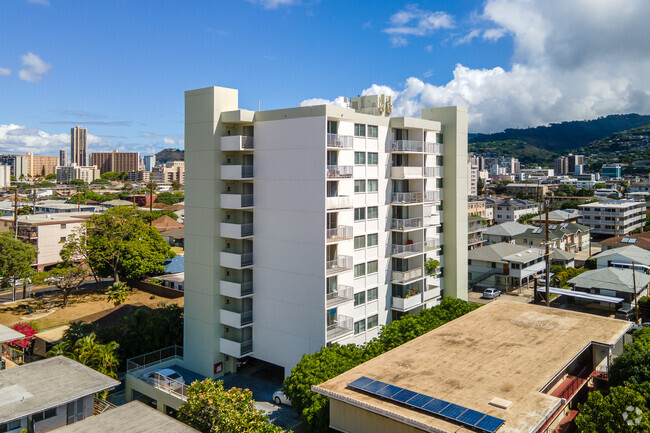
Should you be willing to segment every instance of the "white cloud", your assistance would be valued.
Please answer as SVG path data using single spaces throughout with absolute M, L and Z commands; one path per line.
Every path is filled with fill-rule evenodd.
M 276 9 L 281 6 L 288 6 L 300 3 L 300 0 L 248 0 L 249 2 L 262 5 L 266 9 Z
M 363 95 L 383 93 L 393 95 L 393 115 L 419 115 L 420 108 L 450 105 L 463 105 L 469 108 L 470 130 L 474 132 L 494 132 L 509 127 L 525 127 L 567 120 L 592 118 L 613 113 L 650 113 L 650 83 L 646 77 L 650 68 L 650 27 L 645 22 L 650 13 L 650 3 L 646 0 L 628 0 L 623 9 L 616 2 L 588 0 L 548 0 L 541 2 L 526 0 L 487 0 L 477 28 L 483 29 L 482 38 L 491 42 L 512 34 L 514 49 L 512 65 L 487 69 L 474 69 L 458 64 L 453 71 L 453 78 L 447 83 L 431 84 L 414 77 L 407 78 L 399 89 L 375 84 L 363 91 Z M 395 26 L 413 21 L 413 14 L 407 9 L 393 19 Z
M 0 76 L 7 76 L 11 74 L 11 70 L 7 68 L 0 67 Z
M 478 37 L 481 33 L 481 31 L 482 30 L 474 29 L 460 38 L 455 42 L 458 44 L 463 44 L 470 43 L 473 39 Z
M 172 145 L 176 144 L 175 140 L 171 138 L 168 137 L 164 137 L 163 139 L 163 143 L 167 145 Z
M 429 53 L 431 53 L 433 51 L 433 47 L 432 45 L 429 45 L 425 46 L 425 51 Z
M 346 107 L 348 105 L 344 101 L 344 96 L 340 96 L 335 99 L 331 100 L 320 98 L 313 98 L 302 101 L 300 104 L 301 107 L 308 106 L 326 105 L 330 105 L 342 107 Z
M 0 124 L 0 153 L 23 154 L 30 152 L 40 155 L 57 155 L 60 149 L 68 149 L 70 145 L 70 137 L 69 133 L 51 134 L 38 129 L 14 124 Z M 94 151 L 111 150 L 115 144 L 95 135 L 88 134 L 87 139 L 90 151 Z
M 45 74 L 49 73 L 51 68 L 51 64 L 45 62 L 38 56 L 30 52 L 25 55 L 21 56 L 21 60 L 23 68 L 19 72 L 19 79 L 30 82 L 40 82 Z
M 407 44 L 406 36 L 427 36 L 439 29 L 446 29 L 454 27 L 454 21 L 451 15 L 441 11 L 429 11 L 420 9 L 415 5 L 408 5 L 404 9 L 397 12 L 390 17 L 390 26 L 382 30 L 385 33 L 391 35 L 391 42 L 393 46 L 402 46 Z

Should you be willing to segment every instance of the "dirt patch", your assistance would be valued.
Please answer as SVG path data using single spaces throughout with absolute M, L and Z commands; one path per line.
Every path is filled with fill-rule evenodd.
M 31 323 L 40 330 L 68 324 L 75 321 L 97 321 L 107 317 L 105 322 L 109 324 L 133 312 L 138 308 L 145 307 L 156 309 L 161 302 L 183 306 L 184 298 L 169 299 L 136 290 L 131 295 L 126 303 L 118 307 L 114 306 L 112 302 L 108 302 L 107 298 L 103 291 L 92 288 L 85 288 L 69 296 L 67 308 L 61 308 L 62 302 L 62 295 L 57 293 L 43 295 L 36 299 L 32 299 L 0 307 L 0 324 L 10 326 L 17 322 L 26 321 Z

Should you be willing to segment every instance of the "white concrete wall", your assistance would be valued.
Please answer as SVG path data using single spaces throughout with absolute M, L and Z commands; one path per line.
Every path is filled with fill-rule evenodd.
M 57 263 L 61 261 L 60 252 L 63 246 L 61 239 L 70 235 L 83 224 L 79 222 L 74 223 L 65 223 L 42 225 L 38 226 L 38 246 L 37 264 L 39 267 Z M 63 229 L 61 224 L 66 224 Z

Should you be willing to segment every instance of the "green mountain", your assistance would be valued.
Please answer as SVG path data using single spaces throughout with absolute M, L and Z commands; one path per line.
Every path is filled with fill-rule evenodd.
M 507 129 L 503 132 L 490 134 L 472 134 L 469 139 L 470 143 L 468 150 L 479 153 L 492 152 L 501 155 L 518 157 L 522 163 L 547 163 L 553 160 L 557 155 L 574 152 L 592 142 L 603 139 L 617 132 L 636 128 L 650 124 L 650 115 L 625 114 L 623 115 L 611 115 L 591 120 L 575 121 L 570 121 L 531 128 L 519 129 Z
M 598 169 L 605 163 L 618 163 L 630 165 L 625 172 L 630 174 L 637 173 L 645 173 L 644 167 L 650 163 L 650 124 L 643 126 L 615 133 L 605 138 L 594 141 L 583 147 L 578 149 L 577 152 L 588 157 L 588 169 Z
M 184 150 L 167 148 L 162 150 L 156 154 L 156 162 L 165 163 L 168 161 L 184 161 Z

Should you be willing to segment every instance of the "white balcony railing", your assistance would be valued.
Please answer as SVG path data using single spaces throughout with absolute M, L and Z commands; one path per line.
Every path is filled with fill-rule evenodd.
M 327 133 L 327 147 L 334 148 L 347 148 L 351 149 L 353 146 L 353 136 L 348 136 L 335 134 L 331 134 Z
M 400 297 L 392 297 L 392 308 L 398 310 L 403 311 L 407 311 L 411 309 L 415 308 L 419 306 L 423 303 L 422 293 L 417 293 L 417 294 L 402 298 Z
M 398 192 L 392 194 L 392 203 L 417 203 L 423 201 L 423 192 Z
M 326 270 L 328 275 L 351 270 L 353 265 L 353 258 L 350 256 L 338 256 L 336 259 L 327 261 L 326 264 Z
M 338 284 L 336 288 L 326 294 L 327 300 L 327 304 L 328 308 L 335 305 L 345 302 L 353 300 L 353 287 L 344 285 Z
M 424 143 L 422 141 L 408 140 L 397 140 L 392 143 L 392 152 L 423 152 L 424 147 Z
M 395 230 L 404 230 L 422 228 L 423 226 L 423 220 L 420 216 L 415 218 L 403 219 L 399 219 L 393 218 L 391 221 L 391 228 Z
M 353 166 L 331 165 L 327 165 L 327 178 L 330 179 L 352 178 L 353 174 Z
M 415 179 L 423 177 L 423 167 L 399 166 L 392 166 L 391 169 L 391 179 Z
M 424 249 L 425 251 L 429 251 L 438 248 L 440 248 L 440 241 L 436 239 L 432 238 L 428 238 L 425 242 Z
M 353 236 L 353 228 L 350 226 L 340 226 L 331 229 L 327 229 L 327 240 L 338 240 L 351 239 Z
M 401 284 L 423 277 L 423 272 L 422 268 L 417 268 L 407 271 L 392 271 L 392 282 L 396 283 Z
M 441 191 L 437 190 L 438 191 L 426 191 L 424 194 L 424 201 L 430 202 L 433 201 L 441 201 L 442 199 L 442 195 Z
M 337 314 L 333 320 L 327 322 L 327 339 L 328 341 L 342 336 L 352 332 L 353 330 L 353 318 L 348 316 Z
M 254 140 L 253 136 L 244 136 L 241 135 L 237 136 L 221 136 L 221 151 L 250 150 L 254 149 Z
M 334 197 L 326 197 L 326 209 L 329 210 L 344 209 L 348 209 L 352 207 L 352 201 L 350 197 L 346 196 L 338 196 Z
M 443 167 L 439 166 L 435 166 L 437 167 L 425 167 L 424 170 L 424 176 L 427 177 L 443 177 Z
M 404 245 L 392 244 L 391 247 L 391 255 L 414 254 L 423 252 L 423 243 L 419 242 L 421 243 L 416 243 Z
M 425 152 L 428 153 L 441 154 L 442 152 L 442 143 L 431 143 L 427 142 L 426 144 L 425 142 Z

